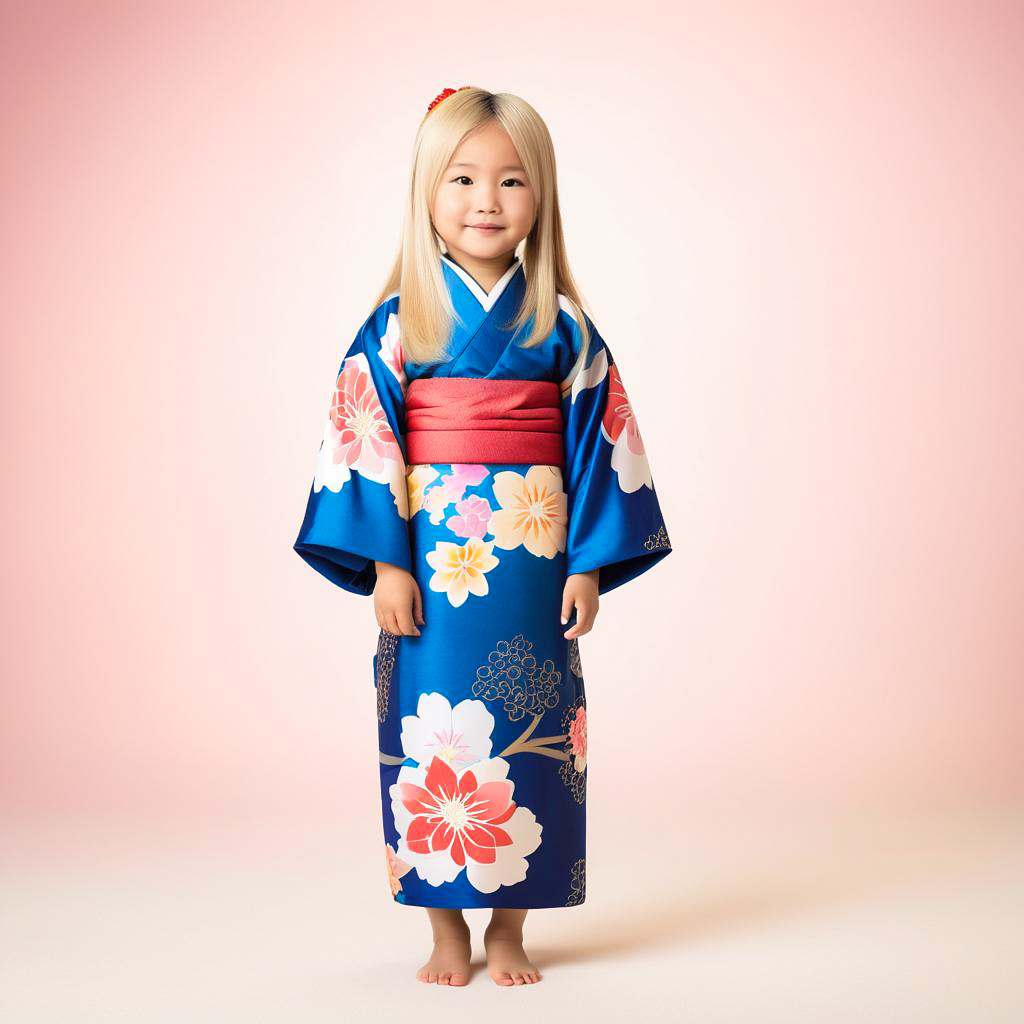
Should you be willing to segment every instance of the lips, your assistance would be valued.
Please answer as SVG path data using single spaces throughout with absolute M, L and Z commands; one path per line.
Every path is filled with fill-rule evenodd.
M 472 227 L 479 230 L 500 230 L 504 226 L 493 224 L 480 223 L 482 224 L 478 224 L 470 225 Z

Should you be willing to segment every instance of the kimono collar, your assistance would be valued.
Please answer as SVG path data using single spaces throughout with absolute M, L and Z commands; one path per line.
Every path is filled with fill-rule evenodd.
M 481 286 L 460 266 L 453 261 L 446 253 L 441 253 L 442 266 L 447 268 L 464 284 L 466 289 L 486 312 L 490 311 L 514 276 L 521 267 L 522 263 L 518 256 L 514 257 L 512 264 L 505 273 L 494 285 L 489 292 L 485 292 Z

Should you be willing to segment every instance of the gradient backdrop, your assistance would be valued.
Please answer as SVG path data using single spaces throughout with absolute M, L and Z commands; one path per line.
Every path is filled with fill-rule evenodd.
M 527 1 L 511 6 L 236 3 L 3 3 L 0 39 L 4 516 L 0 765 L 6 853 L 70 859 L 115 833 L 126 843 L 180 842 L 237 824 L 281 843 L 335 833 L 343 884 L 373 890 L 367 905 L 386 915 L 371 661 L 378 635 L 371 602 L 333 588 L 292 553 L 337 366 L 394 258 L 414 134 L 426 106 L 443 87 L 471 84 L 522 95 L 542 113 L 555 141 L 570 259 L 594 319 L 616 354 L 636 409 L 676 553 L 636 584 L 603 598 L 595 627 L 580 643 L 591 701 L 590 900 L 599 904 L 634 871 L 657 864 L 667 892 L 683 884 L 671 864 L 701 837 L 764 821 L 777 831 L 934 816 L 1019 813 L 1024 795 L 1024 343 L 1022 333 L 1024 11 L 1014 3 L 550 4 Z

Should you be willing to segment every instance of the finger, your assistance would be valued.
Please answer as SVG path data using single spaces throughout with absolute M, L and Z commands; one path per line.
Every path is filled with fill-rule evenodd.
M 400 632 L 394 612 L 388 610 L 384 615 L 384 628 L 393 635 L 399 635 Z
M 567 590 L 563 595 L 561 611 L 561 621 L 563 625 L 567 623 L 570 616 L 571 616 L 574 604 L 574 596 L 572 592 Z
M 402 635 L 414 635 L 419 636 L 420 632 L 416 625 L 414 624 L 410 607 L 406 606 L 399 611 L 397 617 Z
M 573 638 L 589 632 L 592 627 L 596 614 L 596 608 L 584 601 L 581 601 L 576 603 L 577 618 L 577 622 L 563 635 L 567 638 Z
M 416 586 L 414 592 L 414 608 L 416 619 L 419 624 L 425 624 L 423 616 L 423 611 L 422 596 L 418 586 Z

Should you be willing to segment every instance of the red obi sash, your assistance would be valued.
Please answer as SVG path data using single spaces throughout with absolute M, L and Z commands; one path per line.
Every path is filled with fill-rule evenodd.
M 408 385 L 405 396 L 407 461 L 409 465 L 465 463 L 514 463 L 552 465 L 564 468 L 562 421 L 559 385 L 553 381 L 509 380 L 460 377 L 415 378 Z

